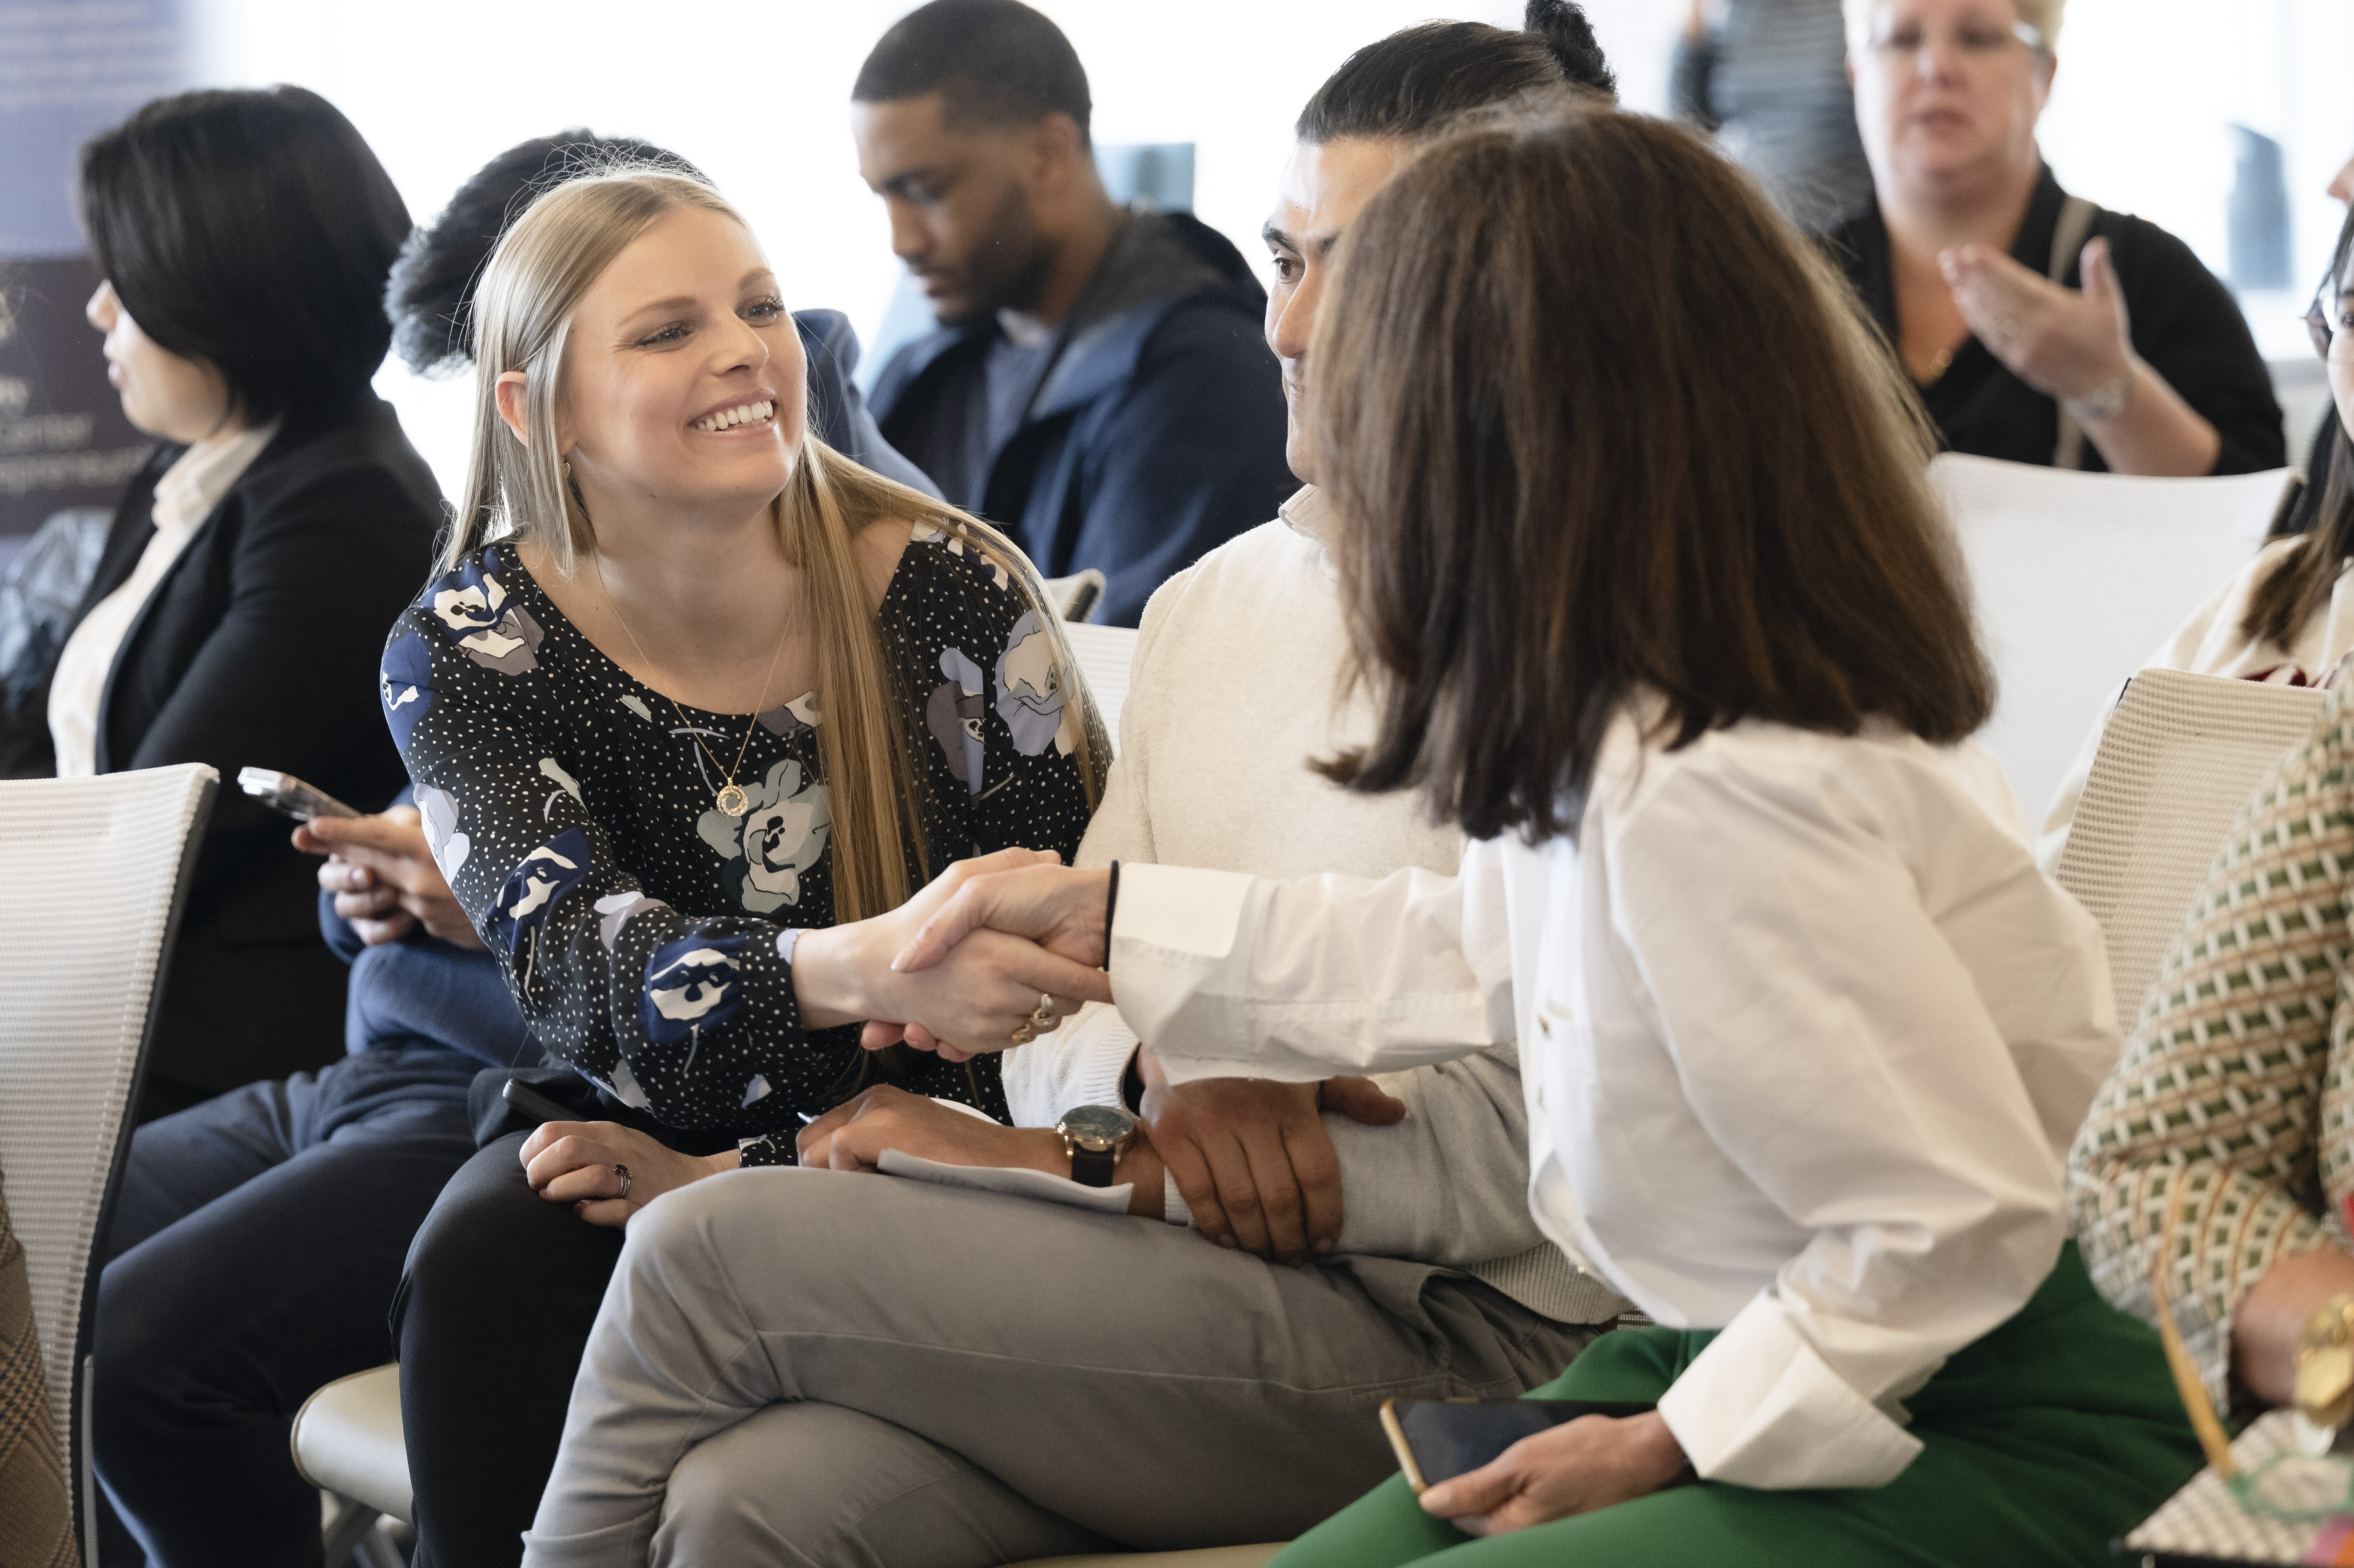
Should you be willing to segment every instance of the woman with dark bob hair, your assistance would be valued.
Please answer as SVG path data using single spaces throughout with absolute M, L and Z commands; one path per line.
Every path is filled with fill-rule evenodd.
M 435 481 L 369 383 L 391 340 L 381 302 L 386 276 L 411 225 L 400 196 L 360 134 L 332 104 L 299 87 L 185 94 L 152 102 L 82 151 L 80 208 L 102 281 L 89 306 L 128 419 L 161 444 L 130 482 L 46 694 L 55 772 L 64 778 L 201 760 L 230 780 L 247 765 L 285 770 L 363 808 L 387 801 L 406 779 L 372 699 L 380 640 L 427 569 L 442 512 Z M 230 787 L 220 795 L 197 863 L 175 966 L 166 981 L 143 1108 L 150 1116 L 332 1059 L 342 1033 L 345 970 L 319 941 L 312 867 L 288 842 L 284 821 Z
M 201 760 L 230 780 L 246 765 L 285 770 L 362 809 L 383 807 L 407 781 L 376 702 L 377 659 L 386 632 L 429 569 L 441 506 L 433 478 L 369 383 L 391 340 L 382 292 L 410 220 L 388 177 L 349 121 L 313 92 L 286 88 L 190 93 L 152 102 L 83 151 L 80 208 L 103 281 L 89 307 L 130 420 L 163 443 L 130 484 L 46 696 L 56 772 L 67 777 Z M 314 1383 L 280 1386 L 336 1328 L 319 1319 L 317 1292 L 346 1285 L 354 1259 L 320 1255 L 320 1234 L 341 1240 L 365 1206 L 312 1166 L 263 1182 L 273 1139 L 327 1140 L 380 1078 L 345 1074 L 342 1104 L 311 1073 L 344 1053 L 346 967 L 322 940 L 313 863 L 289 842 L 288 823 L 232 788 L 220 794 L 198 859 L 175 965 L 166 981 L 145 1106 L 167 1114 L 140 1128 L 105 1245 L 111 1260 L 101 1289 L 93 1454 L 108 1495 L 152 1559 L 170 1564 L 318 1560 L 318 1504 L 287 1463 L 284 1419 Z M 439 1075 L 457 1119 L 437 1181 L 463 1158 L 466 1065 Z M 237 1221 L 301 1264 L 309 1294 L 228 1227 Z M 383 1285 L 353 1339 L 381 1360 Z M 290 1510 L 308 1558 L 288 1558 L 272 1526 Z M 371 1177 L 398 1184 L 397 1156 L 380 1144 Z M 214 1202 L 241 1183 L 277 1210 Z M 288 1204 L 308 1202 L 309 1229 L 288 1224 Z M 282 1400 L 275 1425 L 247 1415 Z M 130 1546 L 110 1524 L 109 1563 Z
M 1748 180 L 1684 132 L 1638 116 L 1585 111 L 1470 129 L 1423 154 L 1355 221 L 1310 357 L 1311 431 L 1334 512 L 1358 663 L 1380 712 L 1372 744 L 1326 765 L 1355 789 L 1413 789 L 1473 838 L 1458 876 L 1276 883 L 1190 868 L 1023 869 L 970 881 L 900 959 L 915 971 L 981 925 L 1044 938 L 1069 957 L 1109 960 L 1102 989 L 1177 1079 L 1246 1075 L 1304 1081 L 1452 1057 L 1517 1038 L 1529 1104 L 1532 1209 L 1541 1229 L 1653 1319 L 1602 1336 L 1535 1398 L 1633 1402 L 1640 1412 L 1569 1420 L 1419 1494 L 1395 1479 L 1292 1544 L 1279 1564 L 2084 1563 L 2195 1470 L 2200 1456 L 2152 1330 L 2099 1298 L 2068 1234 L 2062 1159 L 2120 1044 L 2097 927 L 2035 869 L 1999 768 L 1973 741 L 1993 698 L 1954 544 L 1925 483 L 1927 432 L 1837 279 Z M 583 1536 L 643 1506 L 572 1478 L 656 1475 L 716 1421 L 695 1365 L 768 1366 L 707 1328 L 747 1319 L 706 1308 L 714 1200 L 690 1192 L 631 1233 L 616 1283 L 636 1309 L 600 1320 L 582 1381 L 628 1388 L 627 1401 L 578 1401 L 554 1488 Z M 790 1302 L 748 1315 L 762 1347 L 790 1346 Z

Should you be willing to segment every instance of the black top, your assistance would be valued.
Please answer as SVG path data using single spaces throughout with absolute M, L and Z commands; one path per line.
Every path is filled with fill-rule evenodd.
M 2086 238 L 2106 237 L 2129 310 L 2133 347 L 2221 437 L 2213 474 L 2251 472 L 2285 466 L 2282 418 L 2265 366 L 2232 295 L 2178 238 L 2136 217 L 2097 209 Z M 1946 449 L 2025 463 L 2050 465 L 2058 441 L 2058 404 L 2019 379 L 1973 335 L 1959 346 L 1943 375 L 1920 391 Z M 1876 201 L 1867 205 L 1824 238 L 1890 344 L 1898 340 L 1890 243 Z M 2046 166 L 2010 250 L 2013 260 L 2045 276 L 2065 194 Z M 2107 464 L 2088 440 L 2080 466 L 2104 471 Z M 2080 259 L 2071 259 L 2060 281 L 2081 289 Z
M 187 926 L 232 943 L 315 941 L 316 862 L 291 847 L 286 821 L 233 787 L 243 766 L 286 770 L 364 810 L 381 808 L 405 783 L 399 759 L 366 700 L 384 634 L 430 567 L 433 538 L 442 521 L 440 490 L 387 402 L 366 394 L 337 417 L 292 416 L 198 527 L 128 628 L 104 685 L 94 742 L 100 773 L 196 761 L 212 765 L 224 780 L 194 873 Z M 131 577 L 152 536 L 154 485 L 186 447 L 164 445 L 129 482 L 74 625 Z M 25 705 L 24 740 L 48 770 L 46 686 Z
M 2339 416 L 2334 405 L 2326 406 L 2310 441 L 2301 488 L 2274 520 L 2269 535 L 2274 538 L 2309 533 L 2321 522 L 2321 503 L 2327 496 L 2338 440 Z
M 829 811 L 810 695 L 750 716 L 682 710 L 608 660 L 546 598 L 507 544 L 493 544 L 431 585 L 398 624 L 383 655 L 385 711 L 411 772 L 431 849 L 544 1047 L 620 1099 L 672 1125 L 765 1136 L 743 1150 L 747 1163 L 789 1161 L 798 1117 L 837 1103 L 862 1063 L 856 1025 L 811 1032 L 801 1023 L 790 966 L 790 932 L 832 924 Z M 1048 637 L 1016 586 L 955 538 L 926 524 L 904 553 L 880 609 L 880 624 L 927 795 L 932 866 L 1013 844 L 1075 853 L 1089 813 L 1073 745 L 1081 714 L 1067 713 Z M 963 1066 L 919 1054 L 907 1088 L 972 1103 L 1002 1121 L 1009 1116 L 993 1055 Z M 749 745 L 734 777 L 751 800 L 741 818 L 714 805 L 749 727 Z M 1098 724 L 1093 755 L 1108 756 Z

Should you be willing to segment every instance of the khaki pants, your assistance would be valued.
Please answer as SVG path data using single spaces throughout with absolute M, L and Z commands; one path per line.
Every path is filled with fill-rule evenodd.
M 1593 1335 L 1538 1316 L 1482 1284 L 1429 1266 L 1361 1257 L 1281 1267 L 1209 1244 L 1187 1229 L 874 1175 L 766 1168 L 716 1177 L 663 1198 L 637 1215 L 584 1358 L 557 1464 L 525 1546 L 531 1565 L 751 1563 L 966 1568 L 1113 1545 L 1158 1550 L 1286 1538 L 1339 1509 L 1394 1467 L 1375 1414 L 1388 1396 L 1512 1396 L 1558 1372 Z

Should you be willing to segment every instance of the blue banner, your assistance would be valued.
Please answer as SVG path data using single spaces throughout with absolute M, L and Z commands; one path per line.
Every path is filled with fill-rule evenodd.
M 81 319 L 82 307 L 98 282 L 76 221 L 73 193 L 78 149 L 90 136 L 122 121 L 143 102 L 187 86 L 190 47 L 186 0 L 55 0 L 34 4 L 0 4 L 0 538 L 27 534 L 61 509 L 110 507 L 153 443 L 128 425 L 106 377 L 99 334 Z

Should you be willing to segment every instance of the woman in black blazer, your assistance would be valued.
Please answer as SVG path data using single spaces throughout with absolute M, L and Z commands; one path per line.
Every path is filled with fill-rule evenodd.
M 319 1065 L 341 1054 L 346 970 L 319 940 L 313 863 L 290 844 L 286 823 L 234 787 L 249 765 L 290 772 L 364 810 L 380 809 L 407 781 L 375 700 L 385 632 L 427 575 L 442 510 L 435 481 L 369 383 L 390 342 L 382 290 L 410 222 L 400 197 L 366 143 L 336 109 L 302 89 L 187 93 L 153 102 L 83 150 L 82 217 L 105 281 L 90 304 L 129 418 L 165 442 L 129 485 L 46 697 L 57 772 L 68 775 L 204 761 L 225 781 L 199 854 L 175 965 L 165 981 L 143 1116 L 170 1111 L 243 1084 Z

